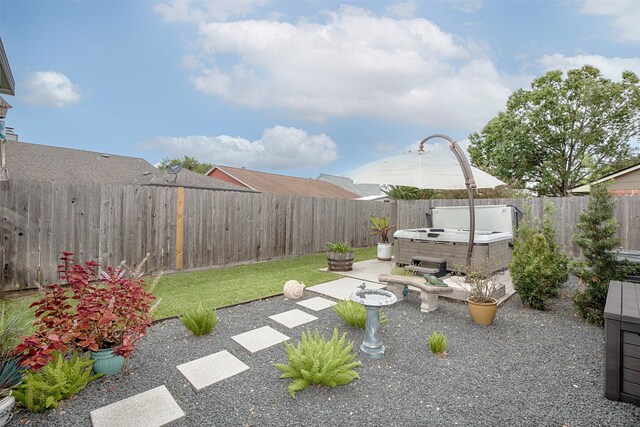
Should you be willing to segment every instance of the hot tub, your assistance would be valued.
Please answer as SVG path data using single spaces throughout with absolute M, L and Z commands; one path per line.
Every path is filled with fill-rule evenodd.
M 465 266 L 469 239 L 469 206 L 451 206 L 449 207 L 433 207 L 427 215 L 428 228 L 422 228 L 398 230 L 394 233 L 395 251 L 395 263 L 402 265 L 409 265 L 414 257 L 427 257 L 443 259 L 447 262 L 447 270 L 452 271 Z M 487 268 L 492 272 L 506 269 L 511 261 L 514 233 L 521 214 L 515 207 L 507 205 L 485 205 L 476 207 L 476 226 L 472 256 L 472 264 Z
M 447 270 L 453 270 L 461 268 L 465 265 L 469 238 L 469 230 L 457 229 L 429 228 L 411 229 L 399 230 L 394 233 L 395 249 L 395 263 L 403 265 L 411 264 L 412 258 L 422 256 L 445 259 L 447 263 Z M 472 256 L 472 264 L 482 266 L 486 265 L 490 272 L 500 271 L 506 269 L 511 260 L 512 252 L 512 234 L 507 232 L 476 230 L 474 237 L 474 246 Z

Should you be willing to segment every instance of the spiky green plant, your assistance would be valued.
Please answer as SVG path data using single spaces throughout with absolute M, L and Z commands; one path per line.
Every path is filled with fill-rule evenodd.
M 346 343 L 346 332 L 339 336 L 338 329 L 334 328 L 331 340 L 327 341 L 324 336 L 320 336 L 317 330 L 312 334 L 310 330 L 302 333 L 302 337 L 297 346 L 291 343 L 283 342 L 290 362 L 287 364 L 277 363 L 273 365 L 283 372 L 281 379 L 291 378 L 293 382 L 287 387 L 291 397 L 295 398 L 295 393 L 304 389 L 310 385 L 314 384 L 334 387 L 350 383 L 353 379 L 360 378 L 354 368 L 360 366 L 361 362 L 355 360 L 355 355 L 351 353 L 354 345 L 352 341 Z
M 204 308 L 200 302 L 197 307 L 179 318 L 184 326 L 196 336 L 208 334 L 212 332 L 217 323 L 217 318 L 215 309 L 208 308 Z
M 24 373 L 24 369 L 19 366 L 19 357 L 8 360 L 0 360 L 0 398 L 9 395 L 12 389 L 18 386 L 22 381 Z
M 80 356 L 75 351 L 68 360 L 57 350 L 54 354 L 54 359 L 38 371 L 28 371 L 23 383 L 15 389 L 13 394 L 16 400 L 33 412 L 41 412 L 51 408 L 56 408 L 60 400 L 67 399 L 73 396 L 85 388 L 88 383 L 104 375 L 103 374 L 91 375 L 94 360 L 90 359 L 88 355 Z
M 361 329 L 365 329 L 366 325 L 366 309 L 363 305 L 351 300 L 347 300 L 345 299 L 333 305 L 332 308 L 337 315 L 344 320 L 347 325 Z M 388 318 L 381 310 L 379 319 L 381 324 L 384 324 L 388 322 Z
M 353 250 L 347 243 L 339 242 L 334 242 L 330 243 L 327 243 L 327 247 L 330 252 L 340 253 L 344 253 L 353 252 Z
M 434 332 L 428 337 L 428 342 L 430 349 L 431 353 L 438 355 L 442 355 L 446 354 L 446 350 L 447 344 L 446 336 L 442 333 L 438 332 Z
M 397 266 L 392 268 L 391 273 L 391 274 L 395 275 L 406 276 L 416 276 L 416 273 L 403 267 L 399 267 Z

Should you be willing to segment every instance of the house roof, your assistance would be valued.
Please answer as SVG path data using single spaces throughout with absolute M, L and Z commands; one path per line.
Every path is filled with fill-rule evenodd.
M 2 42 L 0 37 L 0 94 L 15 95 L 15 83 L 9 64 Z
M 378 196 L 382 194 L 382 192 L 379 185 L 375 184 L 355 184 L 349 177 L 331 175 L 322 173 L 318 176 L 318 180 L 327 181 L 344 189 L 360 196 Z
M 6 141 L 6 165 L 10 179 L 34 180 L 64 182 L 93 182 L 105 184 L 123 184 L 184 186 L 201 188 L 240 191 L 247 191 L 241 187 L 187 170 L 180 171 L 174 184 L 174 176 L 159 170 L 142 158 L 138 158 L 83 150 L 13 141 Z
M 337 186 L 332 183 L 315 179 L 294 177 L 225 166 L 214 166 L 206 175 L 210 175 L 217 170 L 223 173 L 254 190 L 269 194 L 290 195 L 330 198 L 356 199 L 358 195 Z
M 571 193 L 576 194 L 585 194 L 590 193 L 590 186 L 595 185 L 617 178 L 621 176 L 635 171 L 640 169 L 640 163 L 630 166 L 610 174 L 590 183 L 579 186 L 571 189 Z

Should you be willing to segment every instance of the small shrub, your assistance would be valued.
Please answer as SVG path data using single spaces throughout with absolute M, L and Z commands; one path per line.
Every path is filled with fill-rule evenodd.
M 512 260 L 509 267 L 515 289 L 518 293 L 523 303 L 541 311 L 545 308 L 545 303 L 548 298 L 557 296 L 558 290 L 568 279 L 568 257 L 560 248 L 556 241 L 552 222 L 553 214 L 553 205 L 547 204 L 544 210 L 544 222 L 542 230 L 539 230 L 536 223 L 528 219 L 521 224 L 515 242 Z
M 54 359 L 38 371 L 28 371 L 23 383 L 15 389 L 13 394 L 16 400 L 33 412 L 41 412 L 51 408 L 56 408 L 60 400 L 67 399 L 73 396 L 85 388 L 88 383 L 102 376 L 104 374 L 91 375 L 92 368 L 94 361 L 90 359 L 88 355 L 79 356 L 77 352 L 73 353 L 70 359 L 65 359 L 61 353 L 56 351 L 53 355 Z
M 200 302 L 197 307 L 179 318 L 184 326 L 196 336 L 210 334 L 217 324 L 217 317 L 214 309 L 204 308 Z
M 445 335 L 439 332 L 434 332 L 428 337 L 428 342 L 431 352 L 436 355 L 445 355 L 446 353 L 447 340 Z
M 293 382 L 287 387 L 291 397 L 295 398 L 295 393 L 313 384 L 333 387 L 350 383 L 353 379 L 360 378 L 354 368 L 360 366 L 360 362 L 355 360 L 355 355 L 351 353 L 354 344 L 352 341 L 345 344 L 346 336 L 345 332 L 339 337 L 338 331 L 335 327 L 330 341 L 326 340 L 324 336 L 320 336 L 317 330 L 312 334 L 310 330 L 302 333 L 302 338 L 297 346 L 290 343 L 284 342 L 289 361 L 287 365 L 279 363 L 273 365 L 283 372 L 281 379 L 291 378 Z
M 397 266 L 392 268 L 391 273 L 391 274 L 395 275 L 406 276 L 416 276 L 416 273 L 403 267 L 399 267 Z
M 369 228 L 372 235 L 379 235 L 382 243 L 389 244 L 389 237 L 388 235 L 394 226 L 390 224 L 390 217 L 386 216 L 384 217 L 380 217 L 370 216 L 370 220 L 372 225 Z
M 354 301 L 345 299 L 333 305 L 333 309 L 336 314 L 345 321 L 347 325 L 361 329 L 365 329 L 366 325 L 366 308 L 361 304 L 357 303 Z M 380 315 L 379 319 L 381 324 L 384 324 L 388 322 L 388 318 L 380 310 Z
M 352 252 L 353 250 L 347 243 L 337 242 L 333 243 L 327 243 L 327 247 L 330 252 L 341 253 L 345 253 Z

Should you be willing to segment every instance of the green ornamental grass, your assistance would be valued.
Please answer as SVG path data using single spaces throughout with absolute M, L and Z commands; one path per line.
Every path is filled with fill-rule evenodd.
M 333 305 L 333 309 L 336 314 L 345 321 L 347 325 L 361 329 L 365 329 L 366 325 L 366 308 L 361 304 L 357 303 L 354 301 L 345 299 Z M 380 324 L 384 324 L 388 322 L 388 317 L 380 311 Z
M 428 339 L 430 350 L 433 354 L 438 355 L 446 355 L 447 340 L 445 335 L 439 332 L 433 332 Z
M 198 336 L 212 333 L 217 323 L 217 317 L 214 309 L 204 308 L 200 302 L 196 308 L 191 310 L 180 317 L 180 320 L 185 327 L 195 335 Z
M 361 362 L 355 360 L 355 355 L 351 353 L 354 345 L 353 341 L 346 343 L 346 333 L 339 336 L 337 328 L 334 328 L 331 340 L 327 341 L 324 336 L 320 336 L 317 330 L 312 334 L 310 330 L 302 333 L 302 338 L 298 345 L 283 342 L 290 362 L 287 364 L 277 363 L 273 365 L 282 371 L 281 379 L 291 378 L 293 382 L 287 387 L 291 397 L 295 398 L 295 393 L 313 384 L 328 386 L 332 388 L 341 385 L 350 383 L 353 379 L 360 378 L 354 368 L 360 366 Z

